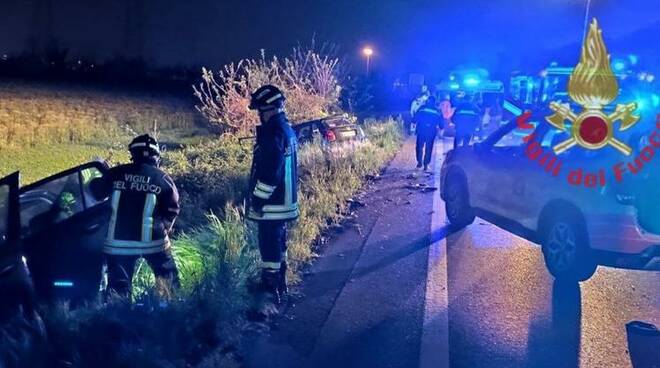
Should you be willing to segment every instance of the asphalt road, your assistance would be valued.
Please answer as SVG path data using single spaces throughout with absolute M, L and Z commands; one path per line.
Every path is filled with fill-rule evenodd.
M 357 210 L 355 220 L 334 232 L 282 315 L 273 325 L 269 334 L 253 338 L 248 345 L 246 365 L 252 367 L 615 367 L 642 367 L 637 359 L 642 358 L 660 366 L 660 346 L 655 347 L 653 355 L 640 356 L 637 351 L 639 344 L 628 342 L 625 324 L 634 319 L 660 325 L 660 272 L 631 271 L 600 267 L 592 279 L 580 284 L 564 285 L 555 283 L 545 268 L 539 247 L 481 219 L 459 232 L 451 233 L 445 225 L 444 207 L 437 193 L 423 186 L 436 186 L 437 174 L 424 174 L 414 169 L 414 143 L 409 139 L 381 178 L 371 184 L 361 199 L 367 205 Z M 436 144 L 436 167 L 441 164 L 443 143 Z

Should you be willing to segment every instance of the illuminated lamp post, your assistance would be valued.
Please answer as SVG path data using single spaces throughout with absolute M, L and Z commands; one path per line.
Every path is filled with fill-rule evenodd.
M 372 48 L 367 46 L 368 47 L 364 47 L 362 51 L 363 54 L 366 58 L 366 72 L 368 76 L 370 72 L 370 61 L 374 51 Z

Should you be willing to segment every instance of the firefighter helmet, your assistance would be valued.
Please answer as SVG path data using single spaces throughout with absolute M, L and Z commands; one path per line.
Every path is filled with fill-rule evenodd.
M 256 90 L 251 96 L 251 99 L 249 107 L 252 110 L 258 110 L 263 111 L 274 110 L 282 108 L 283 104 L 286 99 L 282 91 L 278 88 L 272 85 L 264 85 Z
M 160 157 L 160 150 L 158 142 L 155 138 L 148 134 L 144 134 L 137 137 L 133 139 L 129 146 L 129 150 L 133 159 L 143 159 L 151 157 Z

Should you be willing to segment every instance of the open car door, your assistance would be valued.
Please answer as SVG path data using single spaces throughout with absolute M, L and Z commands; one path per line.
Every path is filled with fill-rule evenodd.
M 28 312 L 33 308 L 33 289 L 24 263 L 21 258 L 20 235 L 19 199 L 19 172 L 0 179 L 0 323 L 15 314 L 19 307 L 23 305 L 23 311 Z
M 74 303 L 95 297 L 98 293 L 101 281 L 103 260 L 102 249 L 111 212 L 110 205 L 107 200 L 97 200 L 92 194 L 90 184 L 93 179 L 102 176 L 108 169 L 107 164 L 100 162 L 91 162 L 65 171 L 24 187 L 20 191 L 20 209 L 21 235 L 28 267 L 31 273 L 39 299 L 49 301 L 60 299 L 69 300 Z

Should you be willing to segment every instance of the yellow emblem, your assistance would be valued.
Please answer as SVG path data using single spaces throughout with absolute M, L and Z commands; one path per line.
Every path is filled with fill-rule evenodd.
M 580 61 L 570 76 L 568 87 L 568 93 L 571 99 L 584 108 L 581 113 L 575 114 L 568 105 L 557 102 L 551 102 L 550 109 L 554 111 L 553 115 L 546 117 L 546 121 L 558 129 L 564 131 L 569 131 L 565 125 L 566 120 L 572 123 L 571 138 L 558 144 L 553 149 L 557 155 L 577 145 L 594 150 L 610 145 L 626 155 L 630 155 L 632 151 L 630 147 L 613 136 L 613 123 L 621 120 L 620 131 L 626 130 L 638 122 L 640 118 L 632 114 L 637 108 L 637 103 L 618 104 L 613 114 L 607 115 L 601 109 L 616 99 L 619 93 L 618 83 L 614 74 L 611 69 L 609 56 L 597 20 L 593 19 L 582 49 Z

